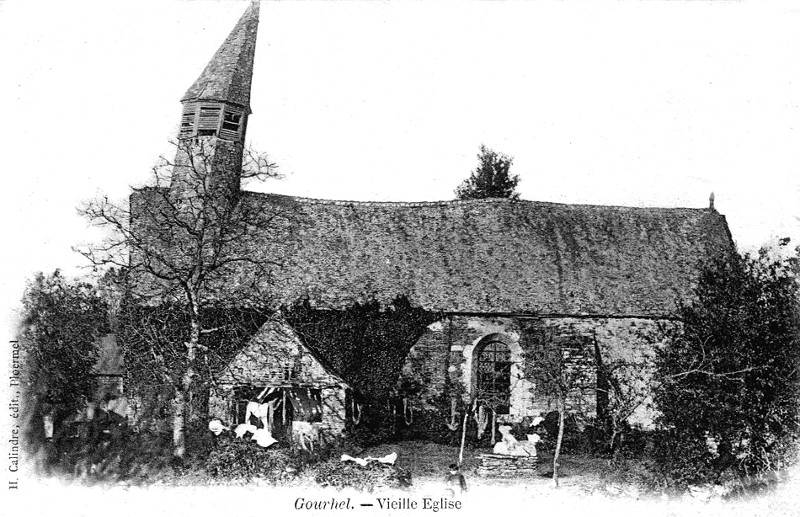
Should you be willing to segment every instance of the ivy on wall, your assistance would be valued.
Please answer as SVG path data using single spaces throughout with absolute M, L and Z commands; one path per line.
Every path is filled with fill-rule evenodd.
M 365 397 L 375 402 L 386 399 L 395 387 L 407 355 L 412 346 L 423 334 L 427 326 L 441 318 L 441 314 L 414 307 L 403 297 L 399 297 L 390 305 L 384 308 L 377 302 L 357 303 L 343 310 L 326 310 L 314 309 L 306 299 L 284 310 L 284 316 L 306 346 L 317 352 L 328 365 L 347 382 Z
M 138 397 L 143 406 L 139 409 L 144 417 L 165 418 L 181 374 L 187 367 L 183 344 L 188 338 L 187 310 L 172 303 L 146 306 L 123 301 L 121 305 L 117 328 L 125 364 L 125 390 Z M 206 400 L 205 392 L 223 367 L 229 363 L 271 315 L 267 310 L 221 307 L 205 307 L 201 316 L 206 323 L 207 331 L 201 335 L 202 353 L 198 354 L 195 367 L 199 374 L 199 381 L 196 386 L 198 404 L 202 405 Z M 202 408 L 198 408 L 198 415 L 202 413 Z

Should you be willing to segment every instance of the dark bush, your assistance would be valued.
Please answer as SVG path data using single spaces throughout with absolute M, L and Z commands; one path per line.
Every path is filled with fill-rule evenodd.
M 444 415 L 449 414 L 449 406 L 446 413 L 444 410 L 427 410 L 415 412 L 413 418 L 413 422 L 398 433 L 398 440 L 423 440 L 452 446 L 460 443 L 460 438 L 461 432 L 460 427 L 455 431 L 450 430 L 446 424 L 446 418 Z
M 114 433 L 95 432 L 97 421 L 66 427 L 47 446 L 43 465 L 45 474 L 73 477 L 90 482 L 125 481 L 136 483 L 152 483 L 160 476 L 174 473 L 170 464 L 171 456 L 171 441 L 169 435 L 150 433 L 134 433 L 128 428 L 122 428 Z
M 404 488 L 411 485 L 411 473 L 399 467 L 384 465 L 374 462 L 362 467 L 351 462 L 343 462 L 337 459 L 318 464 L 315 468 L 315 480 L 320 486 L 338 488 L 336 489 L 352 488 L 360 491 L 371 492 L 375 490 Z
M 348 441 L 352 444 L 360 448 L 395 441 L 397 434 L 397 426 L 394 417 L 388 412 L 386 407 L 375 403 L 365 403 L 362 408 L 362 416 L 358 425 L 349 424 L 347 430 Z
M 654 403 L 659 412 L 657 424 L 665 432 L 657 455 L 662 473 L 678 485 L 715 483 L 733 470 L 735 477 L 746 479 L 787 468 L 797 460 L 792 451 L 800 438 L 800 421 L 796 418 L 800 398 L 800 314 L 800 297 L 797 280 L 800 275 L 800 256 L 785 260 L 773 258 L 770 252 L 762 250 L 757 257 L 731 256 L 726 260 L 710 264 L 701 273 L 692 303 L 680 307 L 681 329 L 670 336 L 665 346 L 658 349 Z
M 205 463 L 206 472 L 213 477 L 234 480 L 248 480 L 259 477 L 275 483 L 292 477 L 302 469 L 302 461 L 286 449 L 263 448 L 252 442 L 223 437 L 211 450 Z
M 564 421 L 564 429 L 561 453 L 579 453 L 591 451 L 592 433 L 589 426 L 579 425 L 576 415 L 567 414 Z M 516 436 L 522 433 L 522 439 L 525 439 L 525 434 L 530 434 L 534 432 L 540 435 L 541 440 L 536 448 L 541 451 L 552 452 L 555 448 L 558 432 L 558 413 L 554 411 L 545 415 L 545 420 L 535 429 L 519 429 L 518 433 L 512 433 Z

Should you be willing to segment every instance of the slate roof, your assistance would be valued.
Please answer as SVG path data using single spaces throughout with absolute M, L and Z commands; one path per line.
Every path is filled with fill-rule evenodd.
M 712 209 L 665 208 L 577 205 L 502 199 L 406 203 L 327 201 L 247 192 L 245 198 L 265 205 L 296 203 L 302 216 L 294 232 L 286 267 L 277 273 L 276 286 L 281 300 L 288 302 L 307 296 L 314 307 L 333 309 L 372 299 L 388 304 L 399 295 L 406 295 L 412 304 L 436 311 L 469 313 L 667 317 L 674 314 L 677 300 L 690 298 L 702 262 L 717 254 L 733 251 L 734 247 L 725 217 Z M 253 253 L 270 253 L 270 247 L 261 245 Z
M 195 83 L 187 91 L 180 101 L 219 101 L 231 103 L 247 108 L 249 105 L 253 66 L 259 17 L 259 1 L 254 1 L 249 6 L 229 35 L 214 55 Z

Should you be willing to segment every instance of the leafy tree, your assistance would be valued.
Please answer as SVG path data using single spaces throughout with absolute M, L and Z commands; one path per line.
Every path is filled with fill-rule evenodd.
M 22 301 L 24 310 L 21 333 L 21 340 L 25 357 L 26 397 L 35 417 L 53 411 L 55 424 L 79 408 L 85 400 L 92 397 L 95 387 L 94 380 L 91 374 L 97 360 L 96 340 L 107 330 L 107 306 L 93 286 L 87 283 L 69 281 L 57 270 L 49 276 L 39 273 L 29 282 Z
M 176 160 L 163 159 L 153 169 L 151 183 L 133 190 L 129 204 L 117 204 L 104 197 L 87 202 L 79 211 L 91 222 L 107 231 L 108 239 L 79 250 L 95 267 L 118 267 L 124 280 L 126 317 L 121 319 L 128 342 L 124 343 L 126 358 L 150 358 L 145 368 L 138 369 L 137 375 L 149 376 L 161 395 L 172 397 L 171 406 L 174 456 L 183 457 L 186 450 L 186 427 L 196 416 L 198 375 L 207 372 L 224 334 L 242 339 L 238 320 L 218 316 L 226 311 L 225 300 L 235 300 L 235 305 L 266 315 L 271 311 L 269 287 L 274 269 L 280 267 L 287 236 L 295 225 L 289 222 L 297 213 L 295 204 L 285 199 L 242 195 L 239 185 L 240 178 L 264 180 L 278 176 L 276 168 L 264 155 L 246 148 L 241 160 L 242 149 L 206 139 L 185 139 L 176 143 Z M 255 254 L 253 249 L 268 249 L 273 253 Z
M 796 441 L 800 427 L 797 416 L 800 397 L 800 323 L 798 285 L 798 258 L 774 259 L 763 249 L 756 257 L 733 256 L 710 265 L 700 276 L 695 302 L 680 309 L 684 329 L 672 337 L 657 358 L 657 378 L 660 382 L 654 400 L 661 414 L 658 423 L 665 434 L 659 459 L 663 471 L 677 486 L 718 480 L 726 472 L 745 477 L 783 468 L 791 458 L 789 452 Z
M 481 144 L 479 156 L 479 165 L 472 173 L 456 190 L 457 199 L 511 198 L 518 199 L 519 195 L 515 190 L 519 180 L 518 175 L 510 175 L 509 171 L 514 159 L 502 153 L 498 153 Z

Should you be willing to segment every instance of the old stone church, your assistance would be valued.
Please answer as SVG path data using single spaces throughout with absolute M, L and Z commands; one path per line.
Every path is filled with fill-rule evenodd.
M 469 406 L 484 405 L 499 422 L 518 422 L 550 410 L 553 403 L 531 373 L 542 349 L 556 350 L 566 367 L 583 373 L 569 398 L 571 409 L 591 416 L 604 396 L 597 389 L 597 361 L 628 360 L 647 364 L 665 333 L 677 325 L 676 303 L 690 298 L 702 262 L 735 248 L 724 216 L 712 208 L 646 208 L 561 204 L 535 201 L 499 199 L 426 202 L 361 202 L 300 198 L 244 192 L 241 199 L 266 204 L 292 201 L 302 214 L 303 224 L 292 235 L 285 267 L 278 270 L 272 284 L 277 300 L 286 305 L 303 301 L 309 309 L 332 318 L 356 304 L 375 304 L 386 312 L 400 299 L 431 317 L 407 336 L 392 336 L 399 349 L 352 355 L 362 344 L 356 335 L 346 358 L 336 344 L 307 338 L 308 333 L 290 318 L 267 323 L 223 370 L 210 398 L 210 413 L 226 422 L 241 422 L 247 401 L 283 397 L 282 417 L 309 423 L 321 434 L 334 437 L 360 422 L 363 412 L 380 405 L 382 396 L 410 427 L 416 421 L 445 428 Z M 251 4 L 183 99 L 179 138 L 196 140 L 241 156 L 248 122 L 259 10 L 258 2 Z M 631 416 L 632 422 L 647 423 L 650 418 L 646 403 Z M 381 392 L 370 387 L 370 379 L 388 380 L 394 389 Z M 218 179 L 231 188 L 239 189 L 239 177 Z M 171 188 L 182 188 L 185 181 L 176 170 Z M 270 246 L 252 246 L 253 255 L 271 253 Z M 392 367 L 390 353 L 401 358 Z

